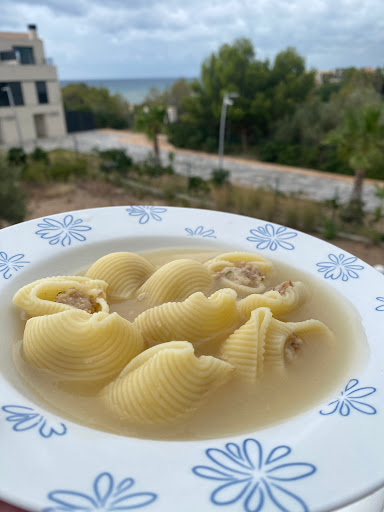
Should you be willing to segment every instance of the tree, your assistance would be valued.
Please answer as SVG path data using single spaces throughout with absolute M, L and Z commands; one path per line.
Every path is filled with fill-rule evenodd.
M 155 87 L 151 87 L 150 92 L 145 96 L 144 104 L 149 105 L 155 104 L 165 106 L 163 105 L 176 107 L 179 114 L 183 113 L 182 103 L 185 98 L 190 96 L 192 92 L 190 84 L 186 79 L 182 78 L 173 83 L 172 86 L 168 86 L 165 90 L 161 91 Z
M 93 112 L 95 123 L 97 128 L 106 128 L 106 127 L 118 129 L 128 128 L 132 126 L 132 114 L 129 105 L 121 95 L 117 94 L 111 94 L 106 87 L 97 88 L 88 86 L 84 83 L 71 83 L 62 88 L 63 101 L 65 109 L 71 111 Z
M 269 137 L 277 120 L 294 112 L 297 104 L 304 102 L 314 86 L 314 72 L 306 72 L 304 59 L 291 47 L 277 55 L 272 66 L 269 60 L 257 60 L 252 43 L 249 39 L 236 39 L 232 44 L 223 44 L 217 52 L 205 59 L 201 67 L 200 78 L 191 83 L 192 95 L 182 101 L 185 112 L 181 122 L 190 127 L 190 140 L 196 141 L 197 136 L 205 150 L 208 142 L 213 140 L 215 149 L 217 148 L 218 131 L 222 101 L 225 93 L 234 91 L 239 95 L 227 113 L 227 127 L 234 147 L 240 147 L 246 153 L 250 144 L 255 144 L 260 139 Z
M 312 71 L 306 72 L 304 58 L 299 55 L 294 48 L 288 47 L 287 49 L 277 54 L 270 75 L 268 83 L 268 95 L 271 100 L 271 115 L 272 119 L 276 120 L 288 115 L 292 115 L 299 104 L 304 103 L 307 98 L 314 88 L 315 80 L 315 73 Z
M 156 165 L 161 165 L 158 140 L 158 136 L 162 131 L 164 127 L 164 121 L 166 117 L 166 108 L 162 105 L 152 104 L 151 106 L 146 105 L 137 112 L 136 123 L 136 128 L 144 132 L 153 143 L 154 155 Z
M 336 129 L 330 132 L 325 138 L 325 142 L 336 145 L 338 151 L 341 157 L 347 161 L 355 173 L 354 183 L 352 193 L 350 199 L 350 210 L 357 213 L 356 220 L 361 220 L 363 202 L 362 197 L 363 182 L 365 174 L 375 163 L 384 147 L 383 140 L 384 134 L 383 110 L 382 105 L 374 104 L 368 104 L 359 109 L 349 110 L 346 115 L 344 122 Z
M 200 76 L 199 80 L 195 80 L 191 84 L 193 94 L 182 102 L 185 112 L 183 121 L 195 126 L 195 130 L 202 134 L 203 140 L 209 137 L 214 139 L 216 149 L 221 109 L 223 99 L 225 92 L 237 92 L 239 96 L 232 107 L 227 112 L 228 125 L 231 129 L 235 141 L 241 141 L 244 151 L 247 147 L 249 136 L 252 136 L 255 117 L 251 104 L 255 96 L 258 87 L 262 88 L 265 83 L 268 64 L 256 60 L 254 51 L 251 41 L 247 39 L 236 39 L 232 45 L 226 43 L 220 47 L 217 54 L 213 53 L 202 63 Z M 264 101 L 258 101 L 256 108 L 264 108 Z M 261 121 L 264 116 L 260 116 Z

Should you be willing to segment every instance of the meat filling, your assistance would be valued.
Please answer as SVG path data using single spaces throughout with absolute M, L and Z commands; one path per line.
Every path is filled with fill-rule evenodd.
M 67 290 L 59 293 L 54 300 L 55 302 L 65 304 L 84 311 L 91 314 L 95 313 L 97 304 L 94 298 L 90 296 L 85 293 L 74 288 L 71 288 Z
M 292 281 L 286 281 L 278 285 L 273 288 L 274 291 L 277 291 L 281 294 L 279 295 L 284 295 L 290 287 L 293 287 L 293 285 Z
M 292 334 L 287 340 L 285 344 L 284 350 L 285 354 L 285 358 L 287 362 L 291 362 L 297 359 L 302 348 L 303 343 L 302 339 L 298 337 L 294 334 Z
M 250 287 L 256 287 L 265 279 L 265 275 L 257 266 L 250 262 L 240 261 L 236 261 L 234 266 L 230 266 L 226 267 L 217 274 L 218 279 L 224 277 L 237 284 Z

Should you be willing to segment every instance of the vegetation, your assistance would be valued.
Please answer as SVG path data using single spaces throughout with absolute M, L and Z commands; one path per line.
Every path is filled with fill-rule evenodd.
M 190 83 L 186 79 L 182 78 L 172 84 L 172 86 L 168 86 L 164 91 L 159 91 L 157 88 L 153 87 L 150 90 L 144 101 L 144 104 L 149 105 L 154 105 L 171 106 L 176 108 L 180 116 L 184 113 L 183 104 L 184 99 L 192 94 Z
M 110 173 L 114 171 L 118 172 L 120 174 L 126 175 L 129 171 L 132 166 L 133 162 L 132 158 L 128 155 L 125 150 L 121 149 L 117 149 L 101 150 L 96 149 L 95 152 L 100 158 L 101 161 L 100 170 L 105 173 Z
M 153 141 L 153 145 L 155 164 L 157 166 L 161 165 L 160 158 L 160 153 L 158 139 L 159 134 L 161 133 L 166 115 L 166 110 L 164 106 L 153 103 L 153 104 L 144 106 L 136 115 L 136 128 L 144 132 L 151 141 Z
M 0 222 L 5 221 L 12 223 L 19 222 L 24 219 L 26 212 L 26 196 L 21 186 L 20 180 L 21 168 L 16 164 L 9 165 L 9 156 L 16 154 L 13 147 L 8 153 L 8 158 L 3 154 L 0 153 Z
M 384 111 L 381 105 L 366 105 L 358 109 L 348 111 L 342 124 L 327 135 L 326 141 L 335 145 L 341 158 L 345 160 L 355 173 L 354 185 L 348 208 L 348 217 L 352 220 L 361 221 L 363 216 L 363 205 L 362 196 L 363 180 L 367 171 L 373 168 L 376 162 L 381 162 L 383 158 L 384 142 L 384 121 L 383 117 Z
M 246 39 L 238 39 L 232 44 L 223 44 L 216 53 L 212 53 L 202 64 L 199 78 L 191 82 L 179 101 L 181 108 L 179 122 L 167 125 L 168 138 L 175 146 L 213 152 L 217 152 L 221 104 L 225 92 L 235 92 L 239 94 L 227 111 L 225 152 L 240 154 L 268 161 L 346 174 L 355 174 L 350 158 L 345 157 L 338 142 L 327 137 L 329 133 L 341 128 L 346 121 L 351 110 L 362 113 L 367 105 L 375 105 L 379 111 L 383 107 L 384 79 L 384 70 L 361 70 L 350 68 L 323 75 L 321 84 L 316 82 L 314 71 L 306 71 L 304 58 L 298 54 L 294 48 L 288 48 L 277 55 L 273 62 L 258 59 L 250 41 Z M 364 171 L 368 177 L 384 179 L 384 154 L 382 150 Z
M 216 186 L 221 186 L 229 183 L 230 172 L 228 170 L 221 168 L 217 168 L 212 170 L 211 175 L 211 182 Z
M 106 87 L 102 87 L 98 88 L 89 86 L 84 83 L 71 83 L 62 88 L 62 94 L 65 109 L 71 111 L 91 112 L 94 116 L 96 128 L 113 128 L 118 129 L 131 128 L 133 125 L 133 118 L 130 106 L 126 100 L 120 94 L 111 94 Z
M 8 150 L 7 157 L 7 161 L 9 165 L 14 166 L 21 165 L 25 164 L 26 160 L 26 155 L 22 147 L 13 147 Z
M 90 154 L 83 154 L 81 158 L 74 152 L 66 150 L 55 150 L 45 154 L 38 152 L 27 155 L 25 165 L 9 164 L 5 154 L 0 159 L 0 221 L 17 222 L 23 220 L 26 213 L 26 195 L 43 184 L 69 183 L 65 187 L 87 188 L 87 183 L 102 190 L 107 186 L 116 186 L 137 198 L 151 204 L 154 200 L 177 206 L 192 206 L 236 213 L 280 223 L 310 233 L 318 233 L 330 240 L 341 233 L 359 234 L 375 243 L 384 242 L 384 226 L 382 208 L 371 214 L 365 214 L 362 225 L 357 226 L 345 221 L 338 199 L 317 204 L 294 195 L 285 195 L 276 188 L 266 188 L 252 189 L 233 185 L 227 182 L 228 171 L 221 169 L 213 169 L 208 180 L 192 174 L 188 177 L 174 174 L 172 153 L 166 165 L 158 165 L 151 154 L 143 162 L 135 162 L 122 150 L 118 148 L 104 151 L 95 151 Z M 377 197 L 383 197 L 383 187 L 377 187 Z

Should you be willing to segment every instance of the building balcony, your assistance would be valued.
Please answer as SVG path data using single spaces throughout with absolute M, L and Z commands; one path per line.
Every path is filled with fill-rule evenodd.
M 32 81 L 53 80 L 57 80 L 57 71 L 51 60 L 45 59 L 45 63 L 33 64 L 21 64 L 17 63 L 13 65 L 8 62 L 12 61 L 5 61 L 9 64 L 4 64 L 4 62 L 0 62 L 0 82 L 19 81 Z

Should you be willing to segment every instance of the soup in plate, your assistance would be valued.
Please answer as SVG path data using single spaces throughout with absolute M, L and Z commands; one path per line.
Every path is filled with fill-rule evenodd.
M 19 374 L 38 399 L 54 412 L 86 426 L 126 436 L 156 439 L 191 439 L 215 438 L 251 432 L 286 420 L 320 405 L 363 363 L 366 356 L 366 343 L 358 312 L 343 298 L 321 281 L 297 269 L 254 253 L 172 249 L 139 253 L 111 253 L 90 264 L 89 268 L 77 275 L 48 277 L 26 285 L 15 294 L 14 301 L 28 315 L 23 339 L 14 343 L 14 361 Z

